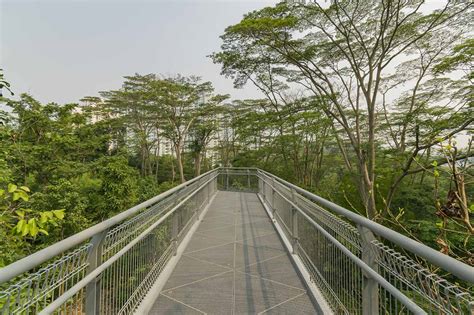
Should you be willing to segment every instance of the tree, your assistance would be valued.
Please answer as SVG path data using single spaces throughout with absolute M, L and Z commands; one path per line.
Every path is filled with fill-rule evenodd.
M 27 94 L 22 94 L 18 101 L 3 99 L 7 106 L 5 124 L 0 129 L 0 186 L 6 188 L 0 190 L 0 208 L 1 215 L 0 234 L 2 241 L 0 245 L 0 264 L 14 261 L 29 253 L 80 231 L 118 212 L 126 209 L 146 198 L 150 198 L 150 192 L 159 192 L 161 187 L 155 182 L 140 181 L 137 169 L 129 165 L 129 155 L 112 156 L 110 150 L 112 127 L 107 119 L 91 122 L 91 112 L 85 109 L 80 111 L 78 104 L 42 104 Z
M 120 90 L 105 91 L 100 93 L 104 101 L 102 106 L 112 122 L 118 125 L 126 128 L 123 132 L 125 133 L 124 137 L 135 147 L 138 154 L 141 172 L 143 176 L 147 176 L 152 175 L 153 171 L 152 160 L 152 153 L 157 143 L 155 124 L 152 114 L 158 109 L 155 105 L 155 100 L 150 90 L 150 85 L 156 78 L 154 74 L 142 75 L 136 74 L 133 76 L 126 76 L 123 84 Z
M 334 1 L 324 8 L 318 1 L 307 5 L 283 3 L 247 14 L 241 22 L 226 29 L 223 39 L 222 51 L 212 56 L 214 61 L 221 64 L 223 74 L 232 77 L 236 86 L 241 86 L 249 80 L 261 88 L 276 102 L 281 98 L 281 92 L 289 84 L 300 85 L 319 100 L 316 104 L 327 116 L 339 138 L 341 153 L 358 189 L 367 217 L 374 219 L 380 215 L 376 200 L 376 182 L 377 148 L 381 145 L 377 140 L 382 115 L 381 106 L 392 107 L 387 102 L 395 97 L 389 93 L 396 86 L 395 94 L 403 94 L 403 90 L 414 99 L 419 97 L 418 85 L 403 85 L 411 80 L 416 80 L 411 74 L 422 71 L 420 82 L 425 82 L 425 76 L 443 55 L 435 39 L 442 38 L 449 45 L 445 49 L 456 43 L 468 24 L 468 12 L 473 7 L 471 3 L 447 2 L 442 8 L 422 14 L 423 1 L 374 1 L 358 2 Z M 402 75 L 393 72 L 393 67 L 401 58 L 411 60 L 423 59 L 428 56 L 430 61 Z M 437 144 L 435 140 L 418 146 L 412 144 L 406 165 L 410 168 L 412 160 L 419 155 L 420 151 Z M 452 136 L 463 129 L 449 127 L 442 137 Z M 460 125 L 465 128 L 469 120 Z
M 164 123 L 160 128 L 164 137 L 172 142 L 177 162 L 181 182 L 185 182 L 183 163 L 183 153 L 185 146 L 185 142 L 191 128 L 198 117 L 200 107 L 203 106 L 205 99 L 210 97 L 213 90 L 212 86 L 210 82 L 200 82 L 200 77 L 184 77 L 179 76 L 172 78 L 168 78 L 153 81 L 151 87 L 156 104 L 160 107 L 160 112 L 155 117 Z
M 190 149 L 194 157 L 195 176 L 199 176 L 201 173 L 201 161 L 206 152 L 206 150 L 212 140 L 214 139 L 215 135 L 219 128 L 219 118 L 221 117 L 222 111 L 221 103 L 230 97 L 227 95 L 216 95 L 211 98 L 200 106 L 197 113 L 196 112 L 197 117 L 193 126 L 190 132 Z
M 10 88 L 10 83 L 5 80 L 4 78 L 3 69 L 0 68 L 0 97 L 2 97 L 2 89 L 5 88 L 13 95 L 13 93 Z

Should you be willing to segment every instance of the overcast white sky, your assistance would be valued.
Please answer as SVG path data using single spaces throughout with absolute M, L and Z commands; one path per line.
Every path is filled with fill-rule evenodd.
M 173 0 L 115 0 L 0 0 L 0 66 L 16 95 L 26 91 L 44 103 L 52 101 L 60 103 L 76 102 L 84 96 L 97 95 L 98 91 L 120 88 L 123 75 L 155 73 L 170 74 L 198 75 L 214 83 L 217 93 L 229 93 L 235 98 L 262 97 L 253 86 L 249 85 L 242 90 L 233 89 L 232 82 L 220 75 L 220 67 L 216 65 L 206 56 L 219 49 L 221 42 L 219 37 L 227 26 L 237 23 L 246 12 L 277 3 L 273 0 Z

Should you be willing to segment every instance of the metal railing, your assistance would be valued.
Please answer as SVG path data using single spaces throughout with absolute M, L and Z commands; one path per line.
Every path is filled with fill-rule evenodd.
M 462 288 L 456 284 L 440 277 L 441 271 L 447 271 L 459 280 L 472 285 L 474 281 L 474 268 L 363 217 L 262 170 L 258 170 L 259 192 L 263 202 L 271 209 L 273 216 L 292 243 L 292 252 L 302 261 L 314 282 L 335 314 L 474 314 L 474 300 L 472 292 Z
M 96 225 L 1 269 L 0 274 L 0 314 L 130 314 L 135 310 L 156 280 L 169 259 L 174 255 L 177 247 L 217 189 L 218 170 L 213 170 L 189 181 Z
M 0 270 L 0 314 L 129 314 L 134 312 L 154 283 L 184 237 L 217 190 L 257 193 L 287 240 L 291 240 L 292 255 L 301 261 L 312 282 L 307 285 L 316 285 L 334 314 L 423 314 L 427 313 L 446 314 L 474 314 L 474 302 L 472 293 L 439 276 L 439 270 L 444 270 L 467 283 L 474 284 L 474 268 L 466 265 L 385 227 L 356 214 L 264 171 L 253 168 L 220 168 L 204 174 L 117 215 Z

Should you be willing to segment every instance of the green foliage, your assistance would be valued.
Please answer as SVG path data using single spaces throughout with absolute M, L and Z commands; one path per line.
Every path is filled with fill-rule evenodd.
M 443 59 L 440 63 L 435 66 L 434 70 L 439 73 L 443 73 L 451 71 L 458 69 L 463 69 L 465 68 L 470 69 L 471 73 L 469 75 L 470 79 L 474 79 L 472 76 L 472 66 L 474 55 L 474 39 L 469 38 L 462 43 L 453 47 L 453 54 Z
M 223 41 L 220 51 L 210 57 L 222 67 L 222 74 L 233 79 L 235 87 L 242 87 L 247 83 L 253 83 L 267 99 L 235 102 L 234 116 L 229 119 L 229 136 L 221 147 L 226 163 L 241 166 L 258 166 L 309 189 L 337 203 L 423 241 L 444 252 L 466 258 L 471 257 L 466 248 L 473 231 L 467 205 L 472 203 L 472 181 L 467 179 L 468 172 L 458 170 L 469 168 L 472 164 L 470 146 L 461 151 L 454 145 L 443 146 L 442 151 L 436 149 L 439 144 L 468 130 L 472 124 L 472 80 L 473 42 L 469 35 L 472 5 L 461 2 L 445 2 L 440 9 L 429 10 L 421 1 L 403 2 L 396 6 L 386 6 L 385 2 L 373 1 L 314 2 L 309 5 L 285 2 L 247 14 L 240 22 L 227 28 L 221 37 Z M 447 210 L 453 222 L 442 216 Z M 441 228 L 437 226 L 441 216 L 443 220 Z M 452 251 L 445 247 L 445 243 L 451 244 Z M 459 224 L 457 229 L 450 225 Z
M 42 104 L 29 95 L 23 94 L 16 100 L 1 99 L 9 110 L 0 112 L 0 187 L 2 219 L 0 223 L 0 265 L 68 236 L 152 197 L 199 173 L 202 165 L 209 169 L 212 165 L 260 167 L 333 201 L 438 248 L 440 239 L 450 247 L 449 254 L 463 256 L 472 244 L 472 239 L 459 232 L 460 215 L 449 221 L 439 213 L 453 187 L 462 182 L 453 161 L 464 161 L 472 155 L 468 149 L 459 153 L 454 143 L 445 141 L 468 129 L 472 123 L 472 78 L 473 40 L 461 34 L 467 26 L 469 6 L 465 2 L 448 1 L 442 10 L 420 10 L 421 1 L 407 1 L 394 6 L 376 0 L 331 2 L 325 7 L 316 1 L 310 5 L 282 3 L 246 14 L 240 22 L 227 28 L 222 36 L 222 49 L 211 56 L 214 62 L 221 64 L 222 74 L 233 79 L 236 88 L 251 82 L 263 93 L 264 99 L 242 100 L 224 104 L 228 96 L 215 94 L 211 83 L 194 76 L 161 76 L 153 74 L 126 76 L 120 89 L 100 92 L 100 97 L 85 97 L 81 104 Z M 465 210 L 474 212 L 472 182 L 466 181 Z M 206 155 L 211 140 L 216 142 L 217 160 Z M 171 150 L 167 156 L 159 151 L 167 141 Z M 0 69 L 0 88 L 9 87 Z M 469 165 L 465 165 L 463 176 L 471 175 Z M 464 77 L 455 77 L 458 70 L 464 71 Z M 469 227 L 469 213 L 463 224 Z
M 10 228 L 12 232 L 22 236 L 23 237 L 31 237 L 35 238 L 39 233 L 48 235 L 48 230 L 50 226 L 57 226 L 59 221 L 64 220 L 64 209 L 59 210 L 41 211 L 35 211 L 27 207 L 28 205 L 30 189 L 24 185 L 20 187 L 10 182 L 6 190 L 0 188 L 0 198 L 2 198 L 0 205 L 0 210 L 2 213 L 3 224 L 6 229 Z
M 101 182 L 98 192 L 101 197 L 95 205 L 94 220 L 102 220 L 111 216 L 136 204 L 138 200 L 139 189 L 138 184 L 138 180 L 139 174 L 137 170 L 129 166 L 126 158 L 122 156 L 115 156 L 107 157 L 107 156 L 99 159 L 95 164 L 94 170 Z
M 27 94 L 22 94 L 18 101 L 3 100 L 9 108 L 5 113 L 5 125 L 0 128 L 0 185 L 5 188 L 0 190 L 0 266 L 7 264 L 37 250 L 80 231 L 136 204 L 149 198 L 176 184 L 167 182 L 171 179 L 170 163 L 175 163 L 172 159 L 164 164 L 159 176 L 142 176 L 139 169 L 131 163 L 136 157 L 133 150 L 126 150 L 123 134 L 124 123 L 104 115 L 104 119 L 92 122 L 92 118 L 97 116 L 97 112 L 86 107 L 79 109 L 77 104 L 58 105 L 54 103 L 42 104 Z
M 10 88 L 10 83 L 5 80 L 4 78 L 3 69 L 0 68 L 0 97 L 2 97 L 2 88 L 6 88 L 13 96 L 13 93 Z
M 36 210 L 31 208 L 30 196 L 31 190 L 26 186 L 19 186 L 10 182 L 5 189 L 0 189 L 0 234 L 1 238 L 0 247 L 0 267 L 20 257 L 25 250 L 41 236 L 48 236 L 52 228 L 59 226 L 65 217 L 65 209 L 53 210 Z M 12 252 L 6 249 L 16 249 Z M 15 245 L 11 244 L 13 241 Z

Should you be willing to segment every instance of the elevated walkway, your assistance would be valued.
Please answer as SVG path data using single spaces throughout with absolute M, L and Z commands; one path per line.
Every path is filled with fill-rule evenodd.
M 152 314 L 317 314 L 304 284 L 295 270 L 286 250 L 256 194 L 251 193 L 227 192 L 219 191 L 186 248 L 182 256 L 149 313 Z
M 372 221 L 260 169 L 250 168 L 218 168 L 180 185 L 98 224 L 54 244 L 12 264 L 0 269 L 0 314 L 84 314 L 88 315 L 157 314 L 336 314 L 474 314 L 474 268 L 377 223 Z

